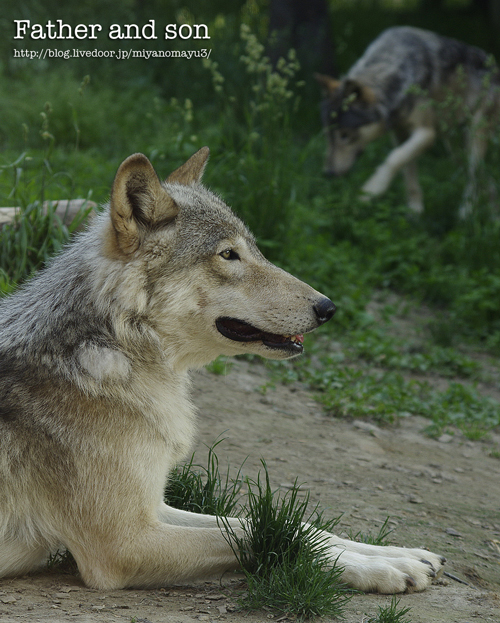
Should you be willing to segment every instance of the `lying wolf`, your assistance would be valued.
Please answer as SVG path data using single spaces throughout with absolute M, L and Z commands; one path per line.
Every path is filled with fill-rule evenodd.
M 476 47 L 427 31 L 411 27 L 395 27 L 385 31 L 374 41 L 341 81 L 322 75 L 316 75 L 325 96 L 322 106 L 322 121 L 328 141 L 325 174 L 340 175 L 347 173 L 367 144 L 388 131 L 392 131 L 398 144 L 361 188 L 366 198 L 379 196 L 387 190 L 397 172 L 402 169 L 405 177 L 409 207 L 419 214 L 423 209 L 422 192 L 418 181 L 416 158 L 434 143 L 437 131 L 439 110 L 432 102 L 442 102 L 450 96 L 459 102 L 461 120 L 468 121 L 467 145 L 469 178 L 459 214 L 464 218 L 470 211 L 475 195 L 475 175 L 478 164 L 485 156 L 489 132 L 498 116 L 500 104 L 498 70 L 487 53 Z
M 199 183 L 208 157 L 208 148 L 203 148 L 161 183 L 147 157 L 137 153 L 123 162 L 115 176 L 108 208 L 47 268 L 14 295 L 1 301 L 0 313 L 0 577 L 25 573 L 42 565 L 51 551 L 62 546 L 73 554 L 84 582 L 94 588 L 155 587 L 211 576 L 238 567 L 232 545 L 214 517 L 181 511 L 164 504 L 163 495 L 169 472 L 190 452 L 196 417 L 189 396 L 188 369 L 203 366 L 221 354 L 254 353 L 274 359 L 289 358 L 303 352 L 303 335 L 331 319 L 336 308 L 328 298 L 264 259 L 246 227 L 222 201 Z M 332 562 L 340 555 L 344 580 L 355 588 L 388 593 L 424 589 L 442 569 L 444 558 L 423 550 L 371 546 L 329 536 Z M 229 522 L 240 539 L 245 533 L 238 518 Z

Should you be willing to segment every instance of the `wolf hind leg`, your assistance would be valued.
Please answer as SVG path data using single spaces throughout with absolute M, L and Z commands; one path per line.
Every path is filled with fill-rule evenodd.
M 468 180 L 463 195 L 459 211 L 459 219 L 465 219 L 470 215 L 478 198 L 477 173 L 479 165 L 483 162 L 487 151 L 488 143 L 488 134 L 491 130 L 491 126 L 487 123 L 485 114 L 483 109 L 479 109 L 474 115 L 470 126 L 467 131 L 466 138 L 468 157 Z
M 424 211 L 423 193 L 419 181 L 417 159 L 415 158 L 402 167 L 402 172 L 405 184 L 408 208 L 414 213 L 418 215 Z M 405 142 L 408 138 L 408 134 L 403 130 L 396 130 L 392 134 L 394 148 L 395 148 Z
M 0 543 L 0 577 L 21 575 L 41 567 L 46 563 L 49 553 L 46 547 L 29 545 L 19 540 L 14 541 L 4 541 Z
M 411 160 L 402 170 L 406 186 L 407 202 L 409 209 L 416 214 L 421 214 L 424 209 L 423 193 L 418 178 L 418 169 L 416 160 Z

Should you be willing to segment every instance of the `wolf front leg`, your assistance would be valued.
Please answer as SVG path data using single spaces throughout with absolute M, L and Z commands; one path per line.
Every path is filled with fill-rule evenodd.
M 217 528 L 229 527 L 231 529 L 238 529 L 245 525 L 245 519 L 230 517 L 218 517 L 213 515 L 189 512 L 172 507 L 162 502 L 159 507 L 158 514 L 161 521 L 168 524 L 173 525 L 190 527 Z
M 407 140 L 392 150 L 384 162 L 379 166 L 375 172 L 362 187 L 362 192 L 367 199 L 383 194 L 387 189 L 395 176 L 399 171 L 405 167 L 410 167 L 406 174 L 407 182 L 410 176 L 410 182 L 415 186 L 414 182 L 411 177 L 416 175 L 416 171 L 411 169 L 413 161 L 434 142 L 436 134 L 435 130 L 430 127 L 418 127 L 411 132 Z M 418 212 L 416 204 L 414 208 Z
M 390 594 L 412 591 L 421 591 L 428 587 L 434 579 L 442 574 L 445 559 L 441 556 L 422 549 L 410 549 L 386 546 L 375 546 L 344 539 L 320 530 L 314 530 L 309 537 L 327 545 L 330 549 L 329 554 L 332 564 L 336 563 L 343 568 L 342 581 L 357 590 Z M 244 524 L 245 520 L 238 518 L 224 518 L 187 512 L 170 507 L 162 503 L 159 512 L 161 520 L 172 525 L 194 528 L 213 528 L 227 526 L 238 539 L 248 535 L 248 528 Z
M 150 521 L 140 518 L 139 522 L 126 526 L 115 526 L 113 532 L 93 532 L 86 535 L 76 543 L 70 543 L 69 548 L 76 560 L 83 581 L 90 587 L 105 590 L 110 590 L 129 587 L 146 588 L 162 587 L 176 583 L 220 576 L 225 572 L 238 569 L 239 565 L 233 550 L 234 545 L 230 540 L 230 535 L 221 527 L 198 527 L 171 525 L 160 521 Z M 237 538 L 244 538 L 244 531 L 236 525 L 232 531 Z

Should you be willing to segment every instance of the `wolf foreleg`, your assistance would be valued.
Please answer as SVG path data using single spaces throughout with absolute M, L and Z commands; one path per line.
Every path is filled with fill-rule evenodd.
M 409 165 L 424 151 L 434 142 L 436 134 L 435 129 L 428 127 L 418 127 L 412 132 L 407 140 L 397 147 L 392 150 L 384 162 L 379 166 L 375 172 L 362 187 L 362 193 L 368 196 L 367 198 L 378 196 L 382 194 L 386 191 L 396 174 L 404 167 Z

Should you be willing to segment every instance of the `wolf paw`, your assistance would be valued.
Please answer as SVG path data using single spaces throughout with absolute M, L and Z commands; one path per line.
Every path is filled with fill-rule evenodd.
M 421 591 L 430 586 L 437 576 L 437 572 L 430 561 L 407 558 L 387 558 L 375 556 L 366 556 L 359 554 L 353 554 L 345 551 L 339 558 L 337 564 L 344 567 L 342 578 L 346 583 L 356 589 L 366 592 L 375 592 L 383 594 L 391 594 L 407 592 Z
M 375 592 L 386 594 L 421 591 L 427 588 L 431 583 L 442 575 L 445 558 L 423 549 L 410 549 L 386 546 L 375 546 L 339 539 L 331 549 L 331 554 L 339 566 L 344 568 L 342 578 L 346 583 L 356 589 L 366 592 Z

